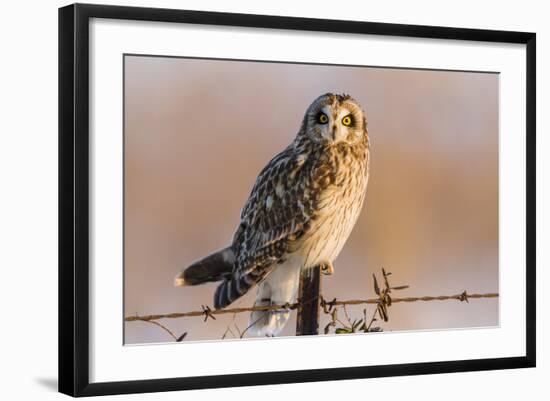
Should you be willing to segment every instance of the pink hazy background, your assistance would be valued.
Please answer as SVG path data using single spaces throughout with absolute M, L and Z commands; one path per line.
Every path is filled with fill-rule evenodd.
M 201 305 L 211 305 L 215 284 L 181 288 L 172 287 L 175 275 L 191 262 L 229 244 L 239 221 L 240 211 L 261 168 L 294 138 L 306 109 L 313 99 L 326 92 L 348 93 L 358 100 L 366 112 L 372 147 L 371 172 L 365 205 L 355 228 L 335 264 L 335 275 L 323 278 L 323 293 L 326 299 L 374 298 L 372 275 L 383 267 L 392 272 L 392 285 L 409 284 L 410 288 L 393 296 L 435 295 L 498 291 L 498 74 L 417 70 L 125 56 L 125 316 L 200 310 Z M 390 322 L 381 324 L 384 331 L 498 326 L 498 299 L 482 300 L 395 304 L 389 310 Z M 175 333 L 189 332 L 185 340 L 219 340 L 233 317 L 225 314 L 205 323 L 201 317 L 161 321 Z M 148 322 L 125 323 L 125 344 L 174 341 L 166 332 Z M 255 289 L 233 305 L 252 306 Z M 242 313 L 234 321 L 242 330 L 247 326 L 248 314 Z M 295 313 L 282 335 L 294 335 Z M 348 309 L 354 317 L 362 317 L 362 306 Z M 322 326 L 329 320 L 323 315 Z

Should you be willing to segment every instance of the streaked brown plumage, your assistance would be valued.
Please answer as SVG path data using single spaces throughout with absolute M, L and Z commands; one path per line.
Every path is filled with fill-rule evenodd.
M 316 99 L 308 108 L 297 136 L 288 147 L 272 159 L 260 173 L 241 214 L 241 222 L 235 233 L 232 245 L 193 264 L 176 278 L 176 285 L 192 285 L 210 281 L 222 281 L 215 292 L 214 303 L 215 308 L 223 308 L 242 296 L 254 285 L 260 284 L 256 304 L 260 305 L 291 302 L 295 299 L 300 269 L 322 264 L 330 268 L 351 232 L 362 206 L 367 186 L 369 163 L 369 142 L 365 118 L 358 102 L 346 95 L 325 94 Z M 251 317 L 252 331 L 260 335 L 275 335 L 280 331 L 288 318 L 289 312 L 254 312 Z

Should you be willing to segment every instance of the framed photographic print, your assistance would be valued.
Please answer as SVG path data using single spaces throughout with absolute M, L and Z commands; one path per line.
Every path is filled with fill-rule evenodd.
M 77 4 L 59 9 L 59 391 L 74 396 L 83 396 L 529 367 L 535 366 L 535 33 L 516 32 L 192 11 Z

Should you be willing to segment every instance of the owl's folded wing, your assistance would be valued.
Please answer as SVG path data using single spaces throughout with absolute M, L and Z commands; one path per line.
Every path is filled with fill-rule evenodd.
M 261 172 L 243 209 L 241 217 L 241 223 L 235 235 L 233 245 L 237 259 L 236 273 L 249 274 L 255 271 L 259 274 L 275 263 L 280 262 L 299 245 L 302 238 L 307 235 L 317 214 L 320 193 L 323 186 L 330 184 L 330 180 L 323 176 L 330 174 L 329 170 L 318 166 L 315 158 L 310 158 L 305 154 L 295 154 L 290 147 L 272 159 Z
M 231 277 L 222 282 L 216 291 L 214 298 L 215 308 L 223 308 L 246 293 L 250 288 L 264 279 L 276 265 L 281 263 L 302 244 L 304 239 L 315 229 L 314 222 L 318 216 L 320 199 L 324 189 L 334 183 L 333 171 L 328 166 L 320 165 L 318 157 L 310 157 L 305 153 L 296 153 L 291 146 L 270 161 L 260 174 L 242 211 L 240 224 L 235 234 L 231 248 L 235 256 L 234 270 Z

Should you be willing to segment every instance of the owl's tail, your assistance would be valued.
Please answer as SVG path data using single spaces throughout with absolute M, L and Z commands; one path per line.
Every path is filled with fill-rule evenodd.
M 231 276 L 235 259 L 235 256 L 231 246 L 213 253 L 203 259 L 196 261 L 176 276 L 174 283 L 175 286 L 182 286 L 203 284 L 203 283 L 219 281 L 226 279 Z
M 216 309 L 224 308 L 242 296 L 255 285 L 259 283 L 255 306 L 283 305 L 295 302 L 299 278 L 300 267 L 291 263 L 284 263 L 277 266 L 273 269 L 267 269 L 263 270 L 257 269 L 244 276 L 234 274 L 233 269 L 235 261 L 234 251 L 229 247 L 212 254 L 192 264 L 176 276 L 174 284 L 178 286 L 197 285 L 210 282 L 222 281 L 216 290 L 214 297 L 214 305 Z M 286 324 L 291 314 L 291 310 L 268 310 L 264 311 L 252 311 L 246 335 L 259 336 L 275 336 L 279 334 Z

